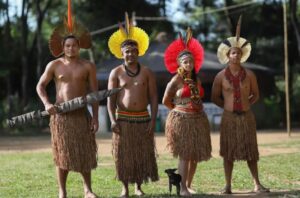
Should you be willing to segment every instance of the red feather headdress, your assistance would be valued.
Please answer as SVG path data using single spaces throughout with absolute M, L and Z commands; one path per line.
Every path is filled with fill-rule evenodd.
M 181 52 L 185 51 L 189 51 L 192 54 L 194 61 L 195 72 L 198 73 L 201 67 L 204 60 L 204 50 L 202 46 L 199 42 L 199 41 L 192 37 L 192 32 L 190 28 L 188 28 L 186 32 L 186 35 L 185 40 L 180 33 L 180 38 L 172 42 L 165 51 L 164 58 L 165 65 L 167 69 L 170 73 L 176 73 L 178 68 L 178 56 Z

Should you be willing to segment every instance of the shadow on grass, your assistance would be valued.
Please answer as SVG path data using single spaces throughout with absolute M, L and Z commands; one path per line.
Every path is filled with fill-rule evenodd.
M 192 198 L 196 197 L 203 198 L 209 198 L 220 197 L 229 198 L 233 197 L 236 198 L 240 197 L 243 198 L 247 197 L 266 198 L 291 198 L 299 198 L 300 196 L 300 190 L 294 190 L 290 191 L 272 191 L 269 193 L 262 193 L 244 192 L 234 193 L 230 195 L 226 195 L 210 194 L 204 194 L 206 193 L 199 194 L 195 194 L 191 196 Z M 144 198 L 152 198 L 177 197 L 181 197 L 174 194 L 165 193 L 163 194 L 147 195 L 141 196 Z M 139 196 L 132 195 L 130 198 L 138 198 Z M 101 196 L 98 197 L 101 198 Z

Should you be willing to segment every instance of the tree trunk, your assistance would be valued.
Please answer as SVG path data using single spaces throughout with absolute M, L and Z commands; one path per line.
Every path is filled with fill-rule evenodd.
M 51 4 L 52 0 L 48 0 L 44 8 L 45 9 L 41 9 L 41 5 L 40 7 L 41 2 L 40 0 L 36 0 L 36 7 L 38 15 L 37 16 L 37 27 L 36 38 L 37 56 L 37 61 L 36 76 L 38 80 L 41 75 L 42 71 L 42 25 L 46 11 L 47 11 Z
M 21 24 L 21 30 L 22 34 L 21 41 L 21 66 L 22 75 L 21 80 L 21 111 L 23 111 L 24 107 L 27 105 L 28 101 L 28 89 L 27 85 L 28 73 L 28 68 L 27 49 L 28 27 L 27 20 L 28 14 L 29 4 L 28 0 L 23 0 L 22 5 Z
M 159 7 L 161 8 L 163 12 L 163 16 L 166 17 L 166 0 L 159 0 Z
M 290 0 L 290 4 L 289 8 L 290 7 L 291 20 L 292 26 L 296 37 L 298 50 L 299 57 L 300 55 L 300 24 L 297 17 L 297 0 Z
M 6 68 L 8 72 L 5 78 L 6 86 L 6 96 L 8 104 L 8 117 L 11 117 L 12 113 L 12 104 L 10 98 L 12 94 L 11 77 L 10 73 L 10 69 L 9 65 L 11 64 L 11 55 L 9 52 L 9 50 L 3 52 L 7 53 L 3 56 L 6 57 Z M 6 0 L 5 12 L 6 16 L 5 30 L 4 41 L 4 45 L 3 43 L 4 49 L 11 49 L 12 47 L 11 27 L 11 26 L 9 14 L 9 5 L 8 0 Z
M 229 11 L 230 10 L 226 9 L 223 11 L 225 12 L 226 20 L 228 25 L 227 26 L 228 28 L 228 32 L 232 34 L 230 35 L 235 35 L 234 32 L 232 24 L 232 22 L 229 15 L 230 15 Z M 232 5 L 232 1 L 230 0 L 224 0 L 224 6 L 225 8 L 231 5 Z
M 207 43 L 208 29 L 207 14 L 205 14 L 203 16 L 203 25 L 204 23 L 203 27 L 204 41 L 204 46 L 207 46 Z M 207 2 L 206 0 L 202 0 L 202 8 L 204 14 L 205 12 L 206 12 Z
M 42 53 L 41 36 L 41 31 L 42 21 L 40 5 L 40 0 L 36 0 L 37 15 L 37 28 L 36 35 L 37 41 L 36 39 L 37 55 L 37 64 L 36 75 L 38 79 L 41 73 L 41 61 L 42 63 L 41 59 Z

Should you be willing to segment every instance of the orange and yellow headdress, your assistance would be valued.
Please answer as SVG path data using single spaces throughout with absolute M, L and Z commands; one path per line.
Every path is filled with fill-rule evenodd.
M 242 52 L 241 63 L 245 62 L 249 57 L 251 53 L 251 44 L 244 38 L 240 37 L 241 22 L 242 18 L 240 15 L 239 20 L 236 29 L 236 36 L 234 37 L 230 37 L 225 40 L 219 45 L 218 49 L 217 54 L 219 61 L 221 64 L 225 64 L 228 63 L 229 59 L 228 57 L 228 53 L 231 48 L 237 48 L 241 49 Z
M 67 16 L 66 18 L 65 16 L 64 23 L 55 28 L 50 38 L 49 43 L 49 47 L 51 52 L 54 57 L 57 57 L 63 54 L 63 42 L 65 38 L 69 36 L 73 36 L 78 40 L 80 48 L 82 48 L 87 49 L 91 47 L 91 36 L 88 30 L 81 24 L 73 19 L 72 15 L 71 4 L 71 0 L 68 0 L 68 11 Z
M 119 30 L 118 30 L 111 35 L 108 42 L 108 46 L 112 54 L 116 57 L 120 59 L 123 57 L 121 47 L 123 43 L 129 40 L 133 41 L 137 44 L 138 54 L 139 56 L 143 56 L 147 50 L 149 46 L 149 38 L 146 32 L 142 29 L 138 27 L 133 26 L 132 21 L 130 21 L 127 13 L 125 13 L 125 27 L 123 27 L 121 23 L 119 26 Z

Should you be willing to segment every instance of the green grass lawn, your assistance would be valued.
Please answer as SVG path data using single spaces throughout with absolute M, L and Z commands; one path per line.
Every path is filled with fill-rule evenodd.
M 52 198 L 57 197 L 57 185 L 55 171 L 53 164 L 51 153 L 43 152 L 20 152 L 18 153 L 4 153 L 0 154 L 0 198 Z M 285 154 L 262 157 L 259 162 L 260 178 L 262 183 L 266 186 L 271 188 L 272 192 L 285 192 L 279 193 L 272 193 L 272 197 L 300 197 L 300 153 L 294 153 L 292 154 Z M 199 194 L 193 197 L 215 197 L 217 193 L 224 185 L 224 176 L 221 158 L 214 158 L 206 162 L 200 163 L 197 170 L 194 181 L 194 187 Z M 92 172 L 92 184 L 94 192 L 101 197 L 116 197 L 120 194 L 121 186 L 120 182 L 114 179 L 115 173 L 112 157 L 103 157 L 99 156 L 98 164 L 98 168 Z M 144 185 L 144 190 L 148 195 L 143 197 L 169 197 L 167 185 L 168 181 L 164 169 L 177 166 L 177 160 L 168 155 L 160 155 L 158 161 L 160 180 L 154 183 L 149 183 Z M 253 186 L 249 171 L 245 162 L 236 162 L 233 174 L 233 191 L 241 191 L 250 192 L 253 188 Z M 81 176 L 77 173 L 71 172 L 68 178 L 67 185 L 68 197 L 83 197 L 83 192 Z M 300 146 L 300 141 L 297 143 L 293 142 L 293 146 Z M 130 193 L 133 194 L 133 187 L 131 184 Z M 172 194 L 175 195 L 175 187 Z M 274 146 L 278 147 L 278 143 Z M 283 145 L 289 146 L 287 143 Z

